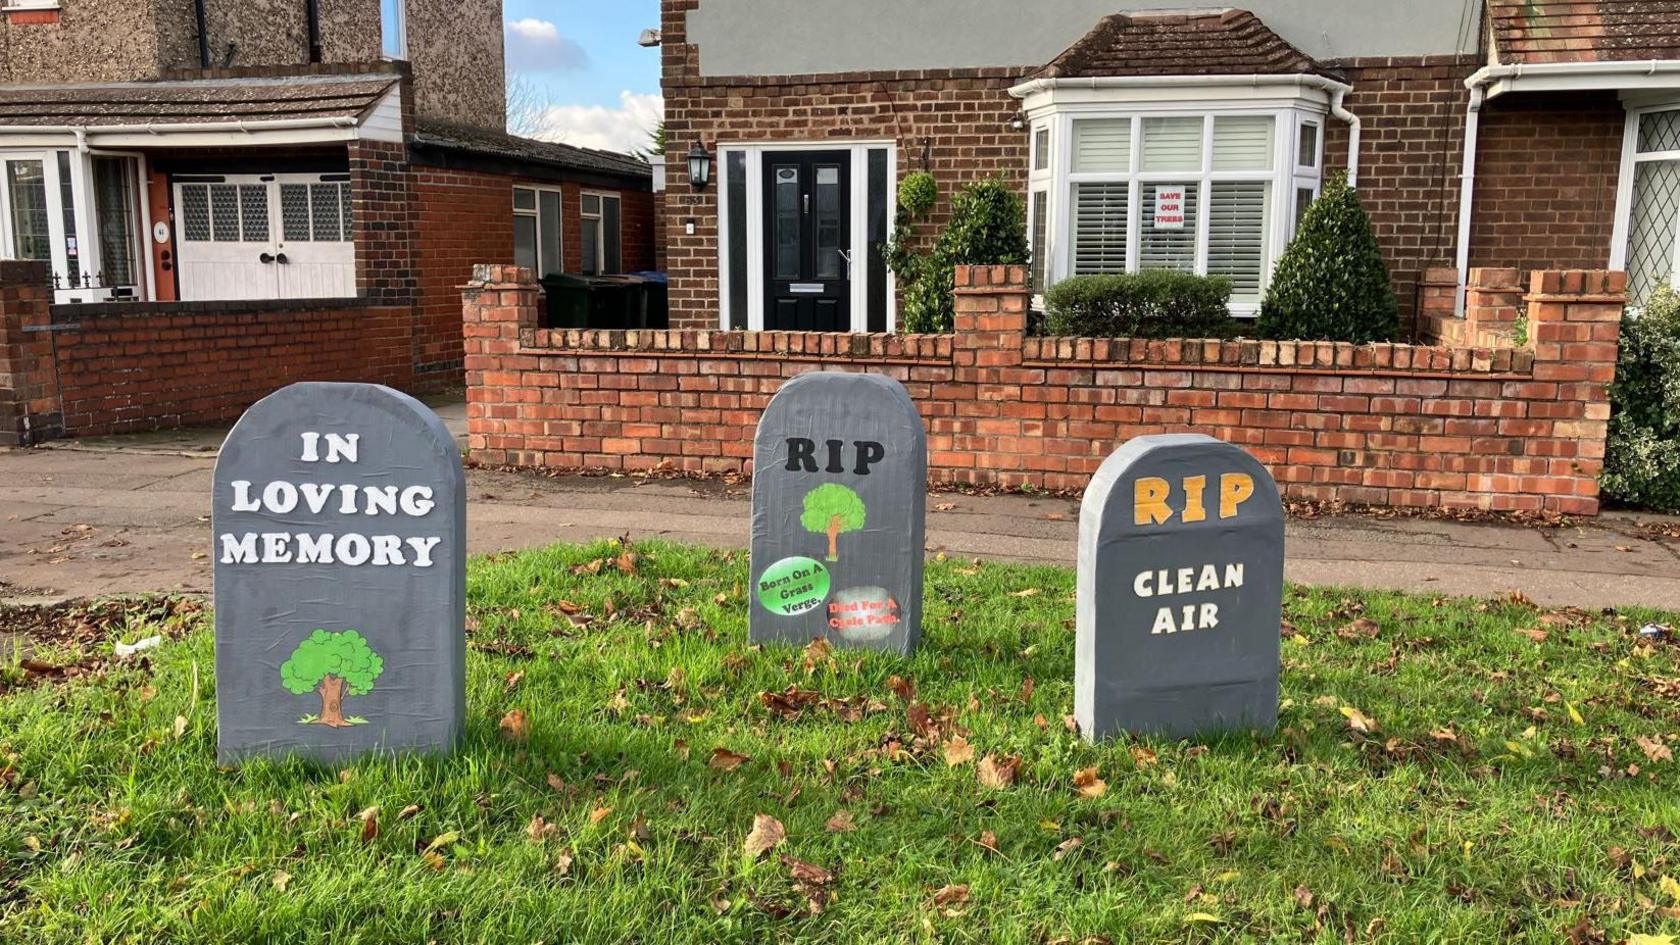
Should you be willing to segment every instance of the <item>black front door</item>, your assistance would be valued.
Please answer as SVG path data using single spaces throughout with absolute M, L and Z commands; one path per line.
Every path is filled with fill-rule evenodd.
M 766 330 L 848 331 L 852 328 L 849 309 L 852 250 L 850 243 L 850 153 L 846 151 L 772 152 L 763 155 L 766 300 L 764 326 Z

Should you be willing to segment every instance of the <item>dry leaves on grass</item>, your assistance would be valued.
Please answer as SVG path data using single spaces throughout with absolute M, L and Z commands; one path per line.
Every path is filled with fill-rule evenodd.
M 945 743 L 943 750 L 945 762 L 950 767 L 960 766 L 973 760 L 975 753 L 972 746 L 965 737 L 960 735 L 954 737 Z
M 556 826 L 548 821 L 540 815 L 534 815 L 526 828 L 529 841 L 536 843 L 542 843 L 555 834 L 557 830 Z
M 505 714 L 500 721 L 499 728 L 502 737 L 514 742 L 525 742 L 528 736 L 528 720 L 525 712 L 520 709 L 514 709 Z
M 1002 758 L 990 753 L 982 758 L 977 769 L 977 779 L 983 787 L 1000 790 L 1010 788 L 1015 782 L 1023 760 L 1018 756 L 1009 756 Z
M 1098 767 L 1093 766 L 1076 771 L 1073 780 L 1074 788 L 1079 795 L 1088 798 L 1096 798 L 1105 795 L 1107 791 L 1107 783 L 1098 776 Z
M 784 842 L 786 835 L 782 823 L 774 817 L 762 813 L 755 815 L 753 826 L 744 842 L 744 851 L 749 858 L 756 859 Z
M 1662 761 L 1673 761 L 1672 750 L 1659 738 L 1645 737 L 1641 736 L 1634 739 L 1649 761 L 1653 762 Z
M 1549 637 L 1549 632 L 1535 628 L 1523 628 L 1516 631 L 1516 632 L 1537 644 L 1544 643 Z
M 750 756 L 728 750 L 720 746 L 715 748 L 708 762 L 709 767 L 724 772 L 732 772 L 742 764 L 750 760 Z
M 1342 706 L 1340 710 L 1341 714 L 1348 719 L 1349 726 L 1353 731 L 1363 734 L 1368 734 L 1377 730 L 1379 726 L 1375 719 L 1366 715 L 1358 709 L 1350 706 Z
M 970 900 L 970 888 L 968 884 L 948 884 L 935 892 L 932 897 L 932 903 L 937 907 L 945 907 L 964 904 Z
M 1346 625 L 1335 630 L 1335 635 L 1343 640 L 1373 639 L 1377 637 L 1380 631 L 1379 625 L 1374 621 L 1364 617 L 1359 617 Z
M 832 833 L 852 832 L 858 829 L 854 821 L 854 816 L 850 810 L 844 809 L 839 809 L 825 822 L 825 831 Z

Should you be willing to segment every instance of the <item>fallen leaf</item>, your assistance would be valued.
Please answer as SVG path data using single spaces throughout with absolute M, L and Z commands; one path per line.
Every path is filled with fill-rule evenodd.
M 1364 617 L 1359 617 L 1348 624 L 1334 631 L 1338 638 L 1349 640 L 1360 639 L 1373 639 L 1378 636 L 1380 629 L 1379 625 L 1374 621 Z
M 1303 884 L 1295 887 L 1293 895 L 1296 902 L 1301 908 L 1309 910 L 1313 909 L 1314 896 L 1308 887 Z
M 954 510 L 956 507 L 956 503 L 947 502 L 942 503 L 937 503 L 932 507 L 936 511 L 941 511 L 941 512 Z
M 1010 596 L 1020 598 L 1026 598 L 1034 596 L 1040 593 L 1040 588 L 1032 587 L 1015 592 L 1011 592 Z
M 785 840 L 785 829 L 780 821 L 768 815 L 760 813 L 755 815 L 753 826 L 744 842 L 744 852 L 754 860 L 778 846 Z
M 832 833 L 852 832 L 858 829 L 854 821 L 854 815 L 848 809 L 839 809 L 831 816 L 825 824 L 825 830 Z
M 574 853 L 569 849 L 565 849 L 557 857 L 553 869 L 556 874 L 563 877 L 569 874 L 574 861 Z
M 950 767 L 955 767 L 973 760 L 975 754 L 972 746 L 965 737 L 960 735 L 954 737 L 945 743 L 943 753 L 946 764 Z
M 1675 901 L 1680 902 L 1680 881 L 1676 881 L 1673 877 L 1664 874 L 1659 881 L 1659 888 L 1663 894 Z
M 1052 856 L 1053 861 L 1059 861 L 1083 845 L 1083 840 L 1079 837 L 1072 837 L 1059 844 L 1055 849 Z
M 613 812 L 613 807 L 605 805 L 599 805 L 592 808 L 588 816 L 589 821 L 592 826 L 598 824 Z
M 1537 644 L 1546 642 L 1549 637 L 1549 632 L 1535 628 L 1523 628 L 1516 631 L 1516 632 Z
M 622 573 L 628 575 L 632 575 L 636 574 L 636 567 L 637 557 L 634 552 L 626 551 L 618 555 L 614 562 L 616 569 Z
M 453 844 L 459 840 L 460 836 L 458 831 L 450 831 L 434 836 L 434 838 L 423 851 L 425 853 L 433 853 L 442 848 Z
M 1378 724 L 1375 719 L 1366 715 L 1356 708 L 1349 706 L 1342 706 L 1340 710 L 1341 714 L 1348 719 L 1350 728 L 1356 732 L 1363 733 L 1370 733 L 1377 730 Z
M 1675 936 L 1669 935 L 1659 935 L 1636 933 L 1630 935 L 1627 940 L 1626 945 L 1675 945 Z
M 271 879 L 271 884 L 274 889 L 280 892 L 285 892 L 292 878 L 291 874 L 282 870 L 274 873 Z
M 1648 759 L 1653 762 L 1662 761 L 1672 761 L 1673 757 L 1671 749 L 1658 738 L 1645 737 L 1641 736 L 1634 739 Z
M 787 856 L 783 856 L 782 861 L 789 869 L 790 875 L 796 882 L 812 885 L 825 885 L 833 880 L 833 874 L 822 867 Z
M 546 782 L 550 788 L 558 792 L 566 792 L 567 786 L 564 780 L 559 776 L 552 772 L 548 772 L 546 776 Z
M 188 720 L 183 716 L 178 715 L 175 719 L 173 725 L 173 732 L 176 738 L 182 737 L 188 726 Z
M 943 906 L 967 903 L 970 898 L 970 888 L 968 884 L 948 884 L 934 893 L 932 901 L 935 906 Z
M 1195 924 L 1220 924 L 1224 921 L 1221 917 L 1215 914 L 1204 912 L 1193 912 L 1185 916 L 1185 922 Z
M 997 836 L 994 831 L 988 830 L 983 830 L 976 842 L 981 847 L 995 853 L 999 852 Z
M 1022 761 L 1017 755 L 1000 759 L 992 754 L 987 754 L 980 762 L 977 769 L 977 779 L 982 786 L 993 789 L 1006 789 L 1012 786 L 1016 779 Z
M 557 829 L 555 825 L 548 822 L 540 815 L 533 815 L 527 829 L 528 839 L 533 842 L 542 843 L 549 837 L 555 834 Z
M 414 804 L 410 804 L 400 810 L 397 819 L 403 821 L 411 818 L 422 810 L 422 805 Z
M 716 747 L 713 752 L 708 762 L 708 766 L 716 770 L 727 772 L 731 772 L 750 759 L 748 755 L 734 752 L 722 747 Z
M 1107 793 L 1107 783 L 1098 776 L 1098 767 L 1093 766 L 1076 771 L 1073 780 L 1073 784 L 1077 793 L 1083 797 L 1092 798 L 1100 797 Z
M 499 728 L 502 736 L 510 741 L 523 742 L 528 738 L 528 723 L 526 713 L 521 709 L 513 709 L 504 715 L 500 721 Z
M 1130 749 L 1130 753 L 1136 767 L 1140 769 L 1145 769 L 1157 763 L 1157 754 L 1153 749 L 1139 745 L 1133 745 Z

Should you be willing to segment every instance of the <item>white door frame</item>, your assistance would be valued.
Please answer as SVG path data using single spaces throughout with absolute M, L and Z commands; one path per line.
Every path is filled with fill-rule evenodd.
M 851 158 L 851 184 L 850 205 L 852 261 L 850 272 L 850 331 L 859 333 L 868 331 L 869 268 L 868 263 L 868 151 L 883 148 L 887 151 L 887 210 L 889 234 L 896 205 L 897 169 L 897 143 L 889 139 L 727 142 L 718 144 L 713 188 L 718 220 L 716 243 L 719 269 L 719 328 L 730 329 L 729 275 L 731 263 L 727 238 L 730 222 L 726 189 L 727 152 L 745 152 L 746 163 L 747 330 L 763 330 L 764 314 L 762 155 L 767 152 L 794 151 L 849 151 Z M 886 269 L 886 332 L 896 331 L 896 278 Z

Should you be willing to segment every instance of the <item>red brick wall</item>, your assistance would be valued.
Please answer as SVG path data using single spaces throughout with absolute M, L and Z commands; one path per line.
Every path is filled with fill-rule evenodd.
M 49 321 L 50 263 L 6 260 L 0 262 L 0 446 L 27 445 L 57 436 L 62 428 L 50 334 L 40 330 Z
M 1420 278 L 1428 267 L 1451 262 L 1455 253 L 1460 174 L 1468 93 L 1462 82 L 1479 64 L 1476 57 L 1445 56 L 1407 59 L 1352 59 L 1337 63 L 1354 89 L 1345 98 L 1345 107 L 1362 120 L 1358 189 L 1388 266 L 1405 325 L 1411 325 L 1418 306 Z M 1328 119 L 1324 147 L 1326 173 L 1347 169 L 1348 125 L 1333 118 Z M 1484 265 L 1512 265 L 1490 261 Z
M 1473 266 L 1536 268 L 1598 268 L 1606 265 L 1610 254 L 1625 112 L 1614 92 L 1503 96 L 1488 104 L 1481 113 L 1472 222 L 1471 261 Z
M 232 419 L 264 395 L 288 384 L 306 380 L 374 382 L 407 389 L 414 385 L 410 349 L 413 321 L 410 307 L 352 303 L 329 309 L 314 308 L 311 302 L 127 303 L 48 307 L 46 290 L 8 282 L 0 292 L 0 365 L 19 354 L 10 326 L 19 322 L 49 329 L 22 335 L 35 383 L 30 413 L 49 427 L 56 417 L 59 426 L 31 439 L 153 430 Z M 0 388 L 0 419 L 5 402 L 20 398 Z M 0 444 L 7 441 L 7 432 L 0 428 Z
M 352 197 L 358 295 L 387 304 L 409 303 L 417 292 L 414 257 L 418 218 L 412 191 L 412 179 L 406 146 L 398 143 L 360 140 L 348 144 Z
M 1625 279 L 1611 273 L 1537 273 L 1526 301 L 1533 343 L 1526 350 L 1286 342 L 1035 338 L 1024 336 L 1027 298 L 1022 267 L 958 269 L 957 323 L 953 335 L 867 335 L 771 332 L 681 331 L 625 333 L 537 330 L 534 288 L 525 270 L 487 266 L 464 293 L 470 440 L 475 456 L 492 463 L 638 471 L 664 463 L 697 473 L 739 470 L 749 463 L 757 416 L 784 379 L 812 370 L 875 370 L 903 381 L 929 427 L 930 476 L 937 481 L 1078 489 L 1114 448 L 1135 435 L 1199 431 L 1242 445 L 1269 466 L 1286 493 L 1307 498 L 1400 505 L 1595 512 L 1608 415 L 1605 385 L 1612 378 Z
M 470 278 L 474 261 L 514 258 L 512 187 L 521 185 L 561 190 L 562 202 L 562 251 L 565 268 L 576 271 L 580 263 L 582 242 L 581 191 L 618 193 L 621 200 L 621 261 L 626 273 L 655 268 L 653 237 L 655 221 L 653 193 L 526 179 L 491 173 L 416 165 L 414 176 L 419 225 L 417 238 L 419 290 L 415 344 L 417 372 L 446 379 L 450 386 L 461 382 L 462 359 L 460 288 Z

